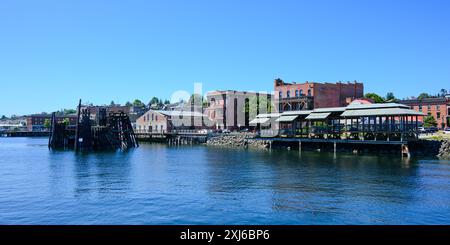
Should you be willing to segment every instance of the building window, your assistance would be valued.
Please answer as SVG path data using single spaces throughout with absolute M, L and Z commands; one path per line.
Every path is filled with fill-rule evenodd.
M 155 120 L 158 121 L 158 116 L 156 114 Z
M 296 90 L 295 93 L 295 97 L 299 97 L 299 90 Z
M 428 105 L 427 108 L 428 111 L 431 111 L 431 105 Z
M 436 110 L 439 111 L 440 111 L 440 105 L 436 105 Z
M 308 96 L 311 96 L 311 89 L 308 89 Z
M 437 112 L 437 119 L 440 119 L 441 117 L 441 113 L 439 112 Z
M 422 105 L 419 105 L 419 111 L 422 111 L 423 110 Z
M 152 114 L 152 121 L 154 121 L 154 114 Z
M 287 98 L 290 98 L 290 91 L 287 91 Z
M 300 92 L 300 96 L 303 96 L 303 90 L 301 88 Z
M 280 91 L 279 94 L 279 99 L 283 98 L 282 97 L 282 91 Z

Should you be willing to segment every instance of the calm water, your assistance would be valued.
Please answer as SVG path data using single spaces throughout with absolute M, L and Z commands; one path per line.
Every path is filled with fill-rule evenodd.
M 408 162 L 394 157 L 339 155 L 324 153 L 266 152 L 201 147 L 169 147 L 164 145 L 146 144 L 130 152 L 102 153 L 83 155 L 68 151 L 49 152 L 44 138 L 0 138 L 0 224 L 450 224 L 450 161 L 412 159 Z

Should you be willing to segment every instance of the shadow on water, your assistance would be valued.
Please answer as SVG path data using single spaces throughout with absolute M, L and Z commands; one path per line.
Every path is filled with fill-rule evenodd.
M 59 183 L 61 175 L 64 175 L 64 178 L 71 178 L 74 182 L 72 186 L 74 196 L 79 197 L 89 197 L 91 196 L 106 197 L 126 194 L 130 187 L 131 178 L 130 173 L 132 166 L 130 160 L 134 150 L 122 151 L 108 151 L 85 153 L 76 153 L 72 151 L 54 150 L 50 151 L 49 163 L 52 170 L 52 183 Z M 61 171 L 61 168 L 69 169 L 73 172 Z

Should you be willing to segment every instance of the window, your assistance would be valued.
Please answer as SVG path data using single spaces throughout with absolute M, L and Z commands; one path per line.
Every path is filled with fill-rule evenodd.
M 419 105 L 419 111 L 422 111 L 423 110 L 422 105 Z
M 156 114 L 155 121 L 158 121 L 158 116 Z
M 280 91 L 279 94 L 279 99 L 283 98 L 282 97 L 282 91 Z
M 299 90 L 296 90 L 295 93 L 295 97 L 299 97 Z
M 439 112 L 437 112 L 437 119 L 440 119 L 441 117 L 441 113 Z
M 440 111 L 440 105 L 436 105 L 436 110 L 439 111 Z
M 311 96 L 311 89 L 308 89 L 308 96 Z
M 290 91 L 287 91 L 287 98 L 290 98 Z
M 303 96 L 303 90 L 301 88 L 300 92 L 300 96 Z
M 428 105 L 427 108 L 428 111 L 431 111 L 431 105 Z
M 154 114 L 152 114 L 152 121 L 154 121 Z

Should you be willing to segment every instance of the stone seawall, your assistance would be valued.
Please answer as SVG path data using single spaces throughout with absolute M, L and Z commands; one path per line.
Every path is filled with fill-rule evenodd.
M 447 139 L 447 140 L 442 141 L 442 143 L 439 152 L 438 157 L 442 159 L 446 159 L 450 160 L 450 140 Z
M 206 145 L 213 146 L 239 147 L 251 148 L 258 149 L 265 149 L 269 148 L 269 141 L 259 140 L 257 140 L 253 139 L 254 135 L 252 134 L 232 134 L 230 135 L 223 135 L 212 137 L 208 139 Z

